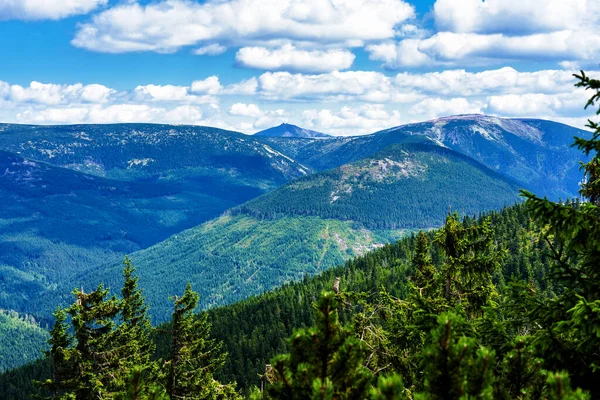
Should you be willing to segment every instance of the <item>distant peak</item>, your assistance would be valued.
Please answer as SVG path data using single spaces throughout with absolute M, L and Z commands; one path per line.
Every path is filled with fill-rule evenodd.
M 255 136 L 274 137 L 283 137 L 306 138 L 327 138 L 332 136 L 323 133 L 299 127 L 295 125 L 287 123 L 283 123 L 278 126 L 273 127 L 256 133 Z

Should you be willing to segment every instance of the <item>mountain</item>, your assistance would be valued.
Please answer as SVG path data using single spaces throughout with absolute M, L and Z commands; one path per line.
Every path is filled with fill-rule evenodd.
M 309 169 L 257 139 L 243 134 L 211 128 L 141 124 L 119 124 L 113 125 L 34 126 L 20 125 L 0 125 L 0 298 L 0 307 L 25 312 L 54 294 L 57 285 L 65 285 L 70 293 L 72 276 L 122 258 L 126 254 L 148 247 L 172 235 L 221 215 L 224 211 L 270 190 L 290 180 L 310 173 Z
M 367 227 L 388 229 L 433 227 L 441 225 L 449 207 L 463 214 L 475 214 L 485 210 L 497 209 L 515 203 L 518 199 L 518 184 L 464 155 L 431 143 L 425 142 L 391 146 L 373 156 L 327 171 L 296 180 L 274 191 L 252 200 L 233 210 L 260 218 L 296 215 L 310 215 L 359 222 Z
M 235 208 L 226 215 L 175 235 L 163 242 L 131 255 L 140 275 L 140 284 L 147 288 L 146 295 L 152 304 L 151 313 L 157 322 L 166 320 L 172 312 L 168 297 L 180 291 L 187 280 L 200 291 L 202 308 L 226 304 L 330 268 L 367 251 L 395 240 L 417 228 L 429 228 L 441 225 L 450 206 L 460 213 L 473 214 L 518 202 L 518 185 L 461 154 L 432 144 L 415 143 L 393 146 L 372 157 L 300 179 Z M 118 286 L 121 264 L 115 264 L 74 277 L 72 281 L 88 287 L 104 281 L 112 286 Z M 66 286 L 58 292 L 67 293 Z
M 307 174 L 308 170 L 287 156 L 271 149 L 257 138 L 239 133 L 210 127 L 148 124 L 129 124 L 42 126 L 14 125 L 0 125 L 0 149 L 59 166 L 104 177 L 123 180 L 158 177 L 165 179 L 201 177 L 221 179 L 226 176 L 240 181 L 249 180 L 258 186 L 266 186 L 282 182 Z
M 365 136 L 336 138 L 325 141 L 314 141 L 303 139 L 295 139 L 294 144 L 279 138 L 270 138 L 269 144 L 280 151 L 284 151 L 300 163 L 318 171 L 334 168 L 372 155 L 393 144 L 409 142 L 418 137 L 426 137 L 443 147 L 449 148 L 474 159 L 493 170 L 520 183 L 521 186 L 542 195 L 557 198 L 575 197 L 578 195 L 580 175 L 579 162 L 585 159 L 579 151 L 571 147 L 574 136 L 591 137 L 590 132 L 555 122 L 536 119 L 508 119 L 482 115 L 461 115 L 441 118 L 430 121 L 399 126 Z
M 26 311 L 30 301 L 37 302 L 42 294 L 59 283 L 69 281 L 73 275 L 112 259 L 120 259 L 125 254 L 147 247 L 189 227 L 211 218 L 236 204 L 236 198 L 217 197 L 195 192 L 184 185 L 174 185 L 158 180 L 152 182 L 124 181 L 104 178 L 58 167 L 10 153 L 0 151 L 0 268 L 0 308 Z M 253 190 L 257 196 L 261 191 Z
M 290 124 L 284 123 L 280 125 L 255 133 L 255 136 L 269 137 L 312 138 L 331 138 L 331 136 L 320 132 L 315 131 L 302 128 Z

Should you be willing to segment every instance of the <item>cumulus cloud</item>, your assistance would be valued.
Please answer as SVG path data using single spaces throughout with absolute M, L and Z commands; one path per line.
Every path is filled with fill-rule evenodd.
M 141 101 L 164 102 L 174 102 L 197 103 L 201 104 L 206 103 L 215 103 L 219 101 L 215 98 L 208 95 L 198 96 L 190 93 L 190 87 L 183 86 L 163 85 L 155 85 L 151 84 L 149 85 L 137 86 L 134 91 L 134 95 L 136 99 Z
M 0 20 L 43 20 L 45 19 L 56 20 L 75 15 L 86 14 L 99 7 L 107 4 L 107 0 L 61 0 L 57 1 L 39 0 L 0 0 Z
M 318 74 L 314 75 L 294 74 L 287 72 L 268 72 L 263 74 L 258 78 L 259 92 L 263 97 L 272 99 L 321 100 L 342 100 L 350 97 L 367 101 L 381 101 L 390 99 L 390 88 L 391 82 L 389 78 L 383 74 L 370 71 L 351 71 L 341 72 L 335 71 L 328 74 Z
M 350 68 L 355 58 L 354 54 L 347 50 L 343 49 L 330 49 L 325 51 L 317 50 L 310 51 L 298 49 L 291 44 L 287 44 L 277 49 L 268 49 L 264 47 L 245 47 L 240 49 L 236 55 L 236 60 L 240 66 L 268 70 L 292 70 L 312 72 L 328 72 L 336 70 L 342 70 Z
M 492 65 L 514 60 L 552 61 L 558 63 L 590 62 L 594 60 L 600 50 L 600 36 L 596 28 L 600 20 L 600 3 L 594 0 L 549 0 L 541 6 L 539 2 L 530 0 L 468 0 L 461 1 L 447 0 L 437 0 L 434 6 L 433 15 L 438 31 L 427 36 L 422 34 L 396 42 L 388 41 L 368 45 L 366 49 L 371 59 L 381 61 L 386 68 L 394 69 L 424 66 Z
M 279 72 L 266 72 L 256 77 L 225 85 L 221 83 L 218 76 L 212 76 L 192 82 L 187 86 L 149 84 L 118 92 L 101 84 L 80 84 L 64 85 L 36 82 L 22 86 L 0 81 L 0 120 L 10 122 L 54 124 L 64 123 L 152 122 L 205 125 L 250 132 L 290 121 L 309 128 L 340 135 L 363 134 L 401 124 L 451 115 L 481 113 L 507 117 L 539 117 L 562 121 L 579 121 L 590 113 L 582 110 L 589 94 L 582 89 L 574 87 L 571 72 L 562 69 L 525 72 L 506 67 L 476 72 L 458 69 L 424 73 L 403 72 L 392 76 L 372 71 L 336 71 L 319 74 Z M 591 76 L 600 75 L 600 71 L 588 71 Z
M 303 125 L 308 128 L 327 132 L 335 135 L 346 136 L 358 134 L 370 133 L 387 128 L 398 125 L 402 123 L 402 117 L 398 111 L 388 112 L 383 104 L 369 104 L 356 107 L 343 106 L 339 111 L 328 109 L 317 110 L 313 109 L 305 110 L 302 115 Z
M 19 85 L 7 85 L 9 84 L 0 85 L 0 93 L 9 100 L 17 102 L 27 102 L 51 105 L 59 104 L 87 102 L 88 103 L 104 103 L 108 101 L 111 95 L 115 94 L 116 91 L 105 86 L 96 84 L 88 85 L 77 84 L 69 85 L 48 84 L 32 81 L 28 87 L 24 87 Z
M 221 91 L 222 87 L 219 80 L 218 76 L 211 76 L 203 80 L 194 81 L 191 86 L 191 90 L 193 93 L 206 94 L 212 95 L 213 94 L 217 94 Z
M 173 52 L 185 46 L 213 43 L 262 44 L 270 39 L 308 41 L 323 43 L 338 43 L 389 39 L 394 37 L 396 25 L 414 16 L 414 8 L 402 0 L 356 0 L 341 2 L 333 2 L 329 0 L 209 0 L 203 3 L 186 0 L 165 0 L 144 5 L 128 2 L 117 5 L 94 16 L 91 21 L 80 26 L 72 43 L 76 46 L 96 51 L 117 53 L 135 51 Z
M 196 49 L 192 52 L 194 55 L 205 55 L 214 56 L 219 55 L 225 52 L 227 49 L 226 47 L 215 43 L 200 47 Z
M 235 103 L 231 106 L 229 110 L 229 114 L 232 115 L 258 118 L 264 114 L 256 104 Z
M 437 0 L 434 5 L 433 12 L 436 24 L 442 31 L 467 33 L 471 32 L 486 33 L 499 33 L 518 34 L 548 31 L 558 31 L 566 29 L 575 28 L 581 23 L 586 21 L 586 13 L 591 9 L 593 0 L 545 0 L 542 5 L 539 1 L 523 0 L 463 0 L 459 2 L 454 0 Z

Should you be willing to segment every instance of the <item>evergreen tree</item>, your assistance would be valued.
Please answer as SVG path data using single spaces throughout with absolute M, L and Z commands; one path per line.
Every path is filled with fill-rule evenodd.
M 435 241 L 442 249 L 446 257 L 442 272 L 444 280 L 444 296 L 450 304 L 462 303 L 470 317 L 483 315 L 483 309 L 497 293 L 492 281 L 493 274 L 499 267 L 502 254 L 495 246 L 490 218 L 485 219 L 481 224 L 461 224 L 456 213 L 448 214 L 445 225 L 436 234 Z
M 38 382 L 38 385 L 46 392 L 50 394 L 49 399 L 66 399 L 71 398 L 68 392 L 74 383 L 73 381 L 75 369 L 70 350 L 72 339 L 68 332 L 68 327 L 66 323 L 67 314 L 62 308 L 58 307 L 54 313 L 55 322 L 50 332 L 50 337 L 47 343 L 51 346 L 49 351 L 45 352 L 46 357 L 50 359 L 52 371 L 52 378 L 42 382 Z
M 119 368 L 119 388 L 123 390 L 132 370 L 143 368 L 146 381 L 157 382 L 159 373 L 157 361 L 151 360 L 156 347 L 151 338 L 152 327 L 147 313 L 148 307 L 145 303 L 142 291 L 138 286 L 138 277 L 134 275 L 136 270 L 127 256 L 124 261 L 124 267 L 123 271 L 124 283 L 121 293 L 122 297 L 120 304 L 120 323 L 115 334 L 120 347 Z
M 425 373 L 425 380 L 424 391 L 418 395 L 419 399 L 436 400 L 456 400 L 464 398 L 471 398 L 492 399 L 493 387 L 493 362 L 494 354 L 486 349 L 478 347 L 475 339 L 461 334 L 467 324 L 461 316 L 451 313 L 444 313 L 438 317 L 439 326 L 432 332 L 432 343 L 423 350 L 423 366 Z
M 433 291 L 436 289 L 437 271 L 432 262 L 429 252 L 430 247 L 428 237 L 423 231 L 419 231 L 416 240 L 415 254 L 412 261 L 412 265 L 415 271 L 412 280 L 414 284 L 418 289 L 421 295 L 426 295 L 429 291 Z
M 187 283 L 183 297 L 174 297 L 174 310 L 172 318 L 172 333 L 171 356 L 168 364 L 167 391 L 172 400 L 181 399 L 211 399 L 235 397 L 235 393 L 232 386 L 222 385 L 212 377 L 215 370 L 222 366 L 226 355 L 220 354 L 221 344 L 210 338 L 210 325 L 207 320 L 207 313 L 202 313 L 198 315 L 193 314 L 200 296 L 192 290 L 191 284 Z
M 109 291 L 100 284 L 97 289 L 89 293 L 77 289 L 73 292 L 77 301 L 66 310 L 71 316 L 76 345 L 72 350 L 72 358 L 76 364 L 74 392 L 77 399 L 102 399 L 109 398 L 114 395 L 118 384 L 116 373 L 119 369 L 119 362 L 118 341 L 115 334 L 114 322 L 119 312 L 119 303 L 114 296 L 107 299 Z
M 276 357 L 272 362 L 274 375 L 271 383 L 267 389 L 268 395 L 274 399 L 364 399 L 368 393 L 372 375 L 363 365 L 366 352 L 364 345 L 349 327 L 343 327 L 338 320 L 339 297 L 331 292 L 324 292 L 320 298 L 316 308 L 316 323 L 314 327 L 297 331 L 292 337 L 290 354 Z

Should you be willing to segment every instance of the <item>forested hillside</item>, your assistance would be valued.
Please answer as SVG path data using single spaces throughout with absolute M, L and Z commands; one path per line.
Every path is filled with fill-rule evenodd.
M 299 280 L 306 275 L 314 275 L 397 239 L 403 235 L 403 230 L 369 230 L 357 223 L 314 217 L 286 217 L 270 220 L 262 220 L 246 215 L 226 215 L 195 228 L 187 230 L 145 250 L 130 255 L 140 274 L 140 284 L 146 288 L 146 294 L 152 305 L 149 310 L 154 322 L 162 322 L 168 319 L 172 310 L 168 298 L 187 282 L 191 282 L 201 295 L 200 306 L 204 308 L 228 304 L 279 286 L 287 282 Z M 120 287 L 121 262 L 119 262 L 74 278 L 73 281 L 86 288 L 94 287 L 100 281 L 111 287 Z M 65 294 L 62 298 L 67 299 L 70 286 L 65 285 L 55 292 Z
M 440 226 L 448 209 L 452 208 L 462 214 L 475 214 L 482 211 L 501 208 L 517 201 L 519 184 L 509 180 L 467 157 L 432 144 L 405 144 L 391 146 L 373 156 L 338 168 L 299 179 L 276 190 L 237 207 L 233 212 L 249 214 L 261 218 L 273 218 L 284 215 L 311 215 L 359 222 L 368 227 L 393 229 L 404 228 L 423 228 Z
M 402 299 L 407 298 L 412 292 L 412 280 L 416 270 L 413 262 L 417 243 L 417 235 L 411 235 L 393 244 L 390 244 L 348 262 L 342 266 L 325 271 L 312 278 L 307 277 L 299 282 L 285 285 L 279 289 L 246 299 L 225 307 L 219 307 L 208 311 L 208 320 L 212 323 L 211 337 L 223 342 L 223 352 L 229 353 L 224 365 L 215 375 L 222 382 L 236 381 L 239 390 L 246 391 L 260 383 L 259 376 L 265 373 L 265 366 L 274 355 L 289 351 L 289 343 L 287 339 L 295 329 L 311 326 L 315 321 L 315 314 L 312 306 L 319 298 L 321 292 L 332 288 L 336 277 L 340 278 L 342 292 L 364 293 L 361 297 L 369 304 L 377 304 L 389 296 Z M 466 227 L 481 225 L 489 218 L 490 234 L 496 244 L 495 251 L 501 255 L 500 266 L 491 279 L 500 295 L 506 293 L 510 283 L 514 278 L 533 283 L 541 293 L 550 293 L 555 289 L 547 275 L 552 260 L 547 256 L 549 248 L 542 235 L 539 227 L 532 219 L 525 205 L 520 204 L 477 218 L 466 218 L 462 224 Z M 16 395 L 10 386 L 47 373 L 47 367 L 42 363 L 36 363 L 34 368 L 28 367 L 3 375 L 0 380 L 0 392 L 7 393 L 12 392 L 15 399 L 28 398 Z M 156 329 L 157 356 L 167 358 L 171 341 L 168 326 L 161 326 Z M 437 270 L 442 270 L 446 258 L 442 249 L 436 245 L 430 248 L 431 261 Z M 355 311 L 349 310 L 341 314 L 344 321 L 350 321 Z M 426 235 L 431 242 L 438 234 L 435 230 Z M 122 278 L 113 286 L 122 285 Z M 33 391 L 34 385 L 27 385 Z M 145 293 L 149 294 L 151 290 L 146 289 Z
M 42 355 L 41 350 L 48 347 L 46 342 L 49 338 L 48 331 L 40 326 L 31 316 L 25 315 L 20 315 L 13 311 L 8 311 L 0 310 L 0 348 L 2 350 L 0 358 L 0 372 L 10 370 L 32 361 L 39 359 Z
M 476 162 L 453 151 L 426 144 L 414 144 L 391 147 L 371 158 L 298 180 L 233 210 L 230 214 L 178 234 L 150 248 L 130 255 L 139 269 L 142 286 L 147 287 L 152 305 L 150 312 L 156 323 L 166 320 L 171 312 L 167 298 L 187 280 L 199 289 L 202 307 L 227 304 L 278 286 L 330 268 L 369 250 L 397 239 L 408 229 L 440 227 L 450 207 L 463 215 L 502 207 L 518 201 L 518 186 Z M 114 288 L 120 267 L 118 262 L 109 267 L 98 268 L 72 279 L 78 286 L 91 287 L 100 281 Z M 58 287 L 57 293 L 68 293 L 69 286 Z M 50 310 L 46 309 L 42 314 L 48 315 Z

